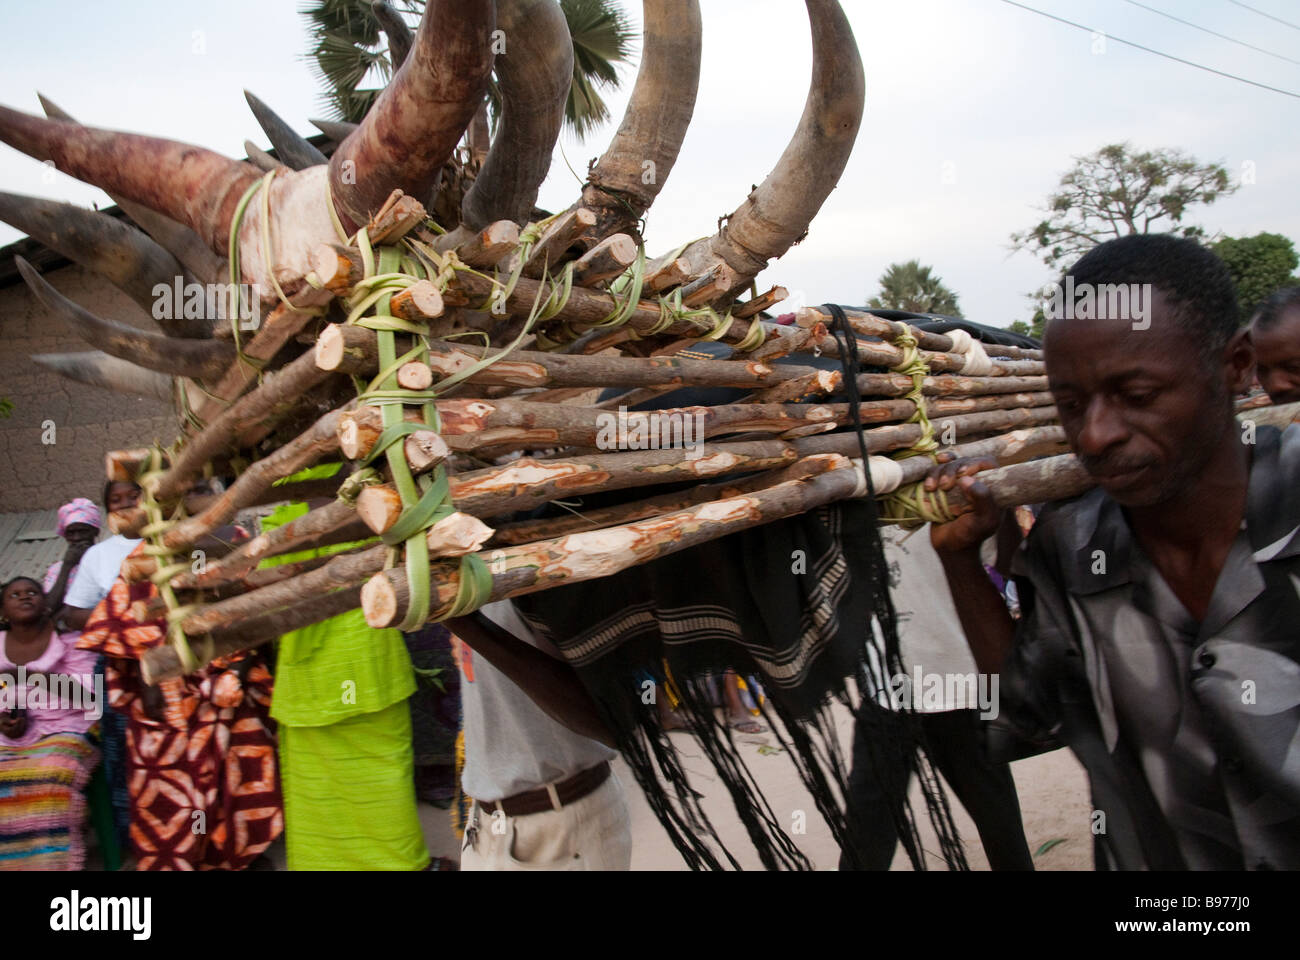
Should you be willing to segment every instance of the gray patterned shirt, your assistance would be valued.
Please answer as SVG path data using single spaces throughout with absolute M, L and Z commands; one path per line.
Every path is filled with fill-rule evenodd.
M 1003 709 L 1027 735 L 1053 734 L 1073 749 L 1089 772 L 1098 869 L 1300 869 L 1300 425 L 1282 432 L 1265 426 L 1256 434 L 1244 521 L 1217 581 L 1205 620 L 1196 623 L 1134 539 L 1121 507 L 1100 489 L 1046 509 L 1015 562 L 1027 610 L 1002 676 Z

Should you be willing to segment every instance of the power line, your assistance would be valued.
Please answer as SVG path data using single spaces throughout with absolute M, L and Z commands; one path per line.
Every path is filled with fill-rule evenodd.
M 1107 39 L 1222 77 L 1245 83 L 1249 85 L 1300 100 L 1300 93 L 1296 93 L 1231 74 L 1130 41 L 1094 29 L 1084 25 L 1011 0 L 1000 0 L 1005 3 L 1091 33 L 1102 33 Z
M 1277 17 L 1243 3 L 1238 0 L 1228 0 L 1236 5 L 1245 9 L 1294 29 L 1300 30 L 1300 26 L 1281 19 Z
M 1300 60 L 1276 53 L 1218 32 L 1214 31 L 1142 3 L 1137 0 L 1126 0 L 1126 2 L 1166 18 L 1200 31 L 1250 49 L 1291 63 L 1300 65 Z

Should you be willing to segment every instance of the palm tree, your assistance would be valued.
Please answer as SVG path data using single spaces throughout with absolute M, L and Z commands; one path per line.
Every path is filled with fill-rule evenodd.
M 360 87 L 367 77 L 377 77 L 385 85 L 393 74 L 392 41 L 387 39 L 369 0 L 313 0 L 300 11 L 310 24 L 315 45 L 309 54 L 325 87 L 324 98 L 337 119 L 360 122 L 383 87 Z M 609 118 L 609 110 L 599 91 L 619 85 L 618 66 L 631 61 L 635 35 L 630 18 L 616 0 L 559 0 L 568 22 L 574 49 L 574 76 L 566 107 L 566 125 L 580 140 Z M 423 11 L 424 0 L 389 3 L 408 23 L 415 23 Z M 494 86 L 489 92 L 489 109 L 494 120 L 499 114 L 499 100 Z
M 955 316 L 961 315 L 957 295 L 945 286 L 940 278 L 932 272 L 932 267 L 921 265 L 917 259 L 903 263 L 892 263 L 879 278 L 880 293 L 869 301 L 868 306 L 879 309 L 894 309 L 917 313 L 931 313 Z
M 580 140 L 609 118 L 608 108 L 598 91 L 603 88 L 617 88 L 619 80 L 616 70 L 618 65 L 630 63 L 635 35 L 629 17 L 615 0 L 559 0 L 569 26 L 574 50 L 574 73 L 566 107 L 566 124 Z
M 324 86 L 324 99 L 336 119 L 359 123 L 393 74 L 390 44 L 384 43 L 385 37 L 369 0 L 315 0 L 299 10 L 309 22 L 315 45 L 308 56 Z M 361 84 L 374 72 L 383 81 L 380 87 L 362 88 Z M 415 4 L 402 4 L 403 12 L 415 13 Z

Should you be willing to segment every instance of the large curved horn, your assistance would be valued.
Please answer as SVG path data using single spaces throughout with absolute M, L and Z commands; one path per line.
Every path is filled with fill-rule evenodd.
M 225 261 L 213 253 L 196 233 L 188 227 L 143 205 L 133 202 L 110 191 L 106 191 L 112 200 L 142 229 L 177 258 L 196 279 L 203 283 L 220 282 L 225 269 Z M 75 121 L 74 117 L 38 91 L 37 96 L 46 115 L 53 119 Z
M 216 253 L 225 250 L 233 213 L 243 192 L 260 176 L 255 168 L 199 147 L 152 137 L 86 127 L 74 122 L 41 118 L 0 106 L 0 140 L 41 161 L 51 160 L 59 170 L 84 181 L 137 202 L 191 226 Z
M 394 73 L 401 68 L 408 55 L 413 43 L 413 34 L 406 22 L 394 8 L 382 0 L 372 0 L 371 8 L 382 30 L 386 34 L 392 67 Z
M 396 188 L 420 200 L 429 197 L 447 158 L 451 155 L 484 96 L 492 66 L 495 7 L 493 0 L 429 0 L 411 51 L 404 64 L 373 105 L 362 124 L 331 156 L 329 181 L 337 212 L 355 227 L 364 224 Z
M 244 90 L 245 97 L 255 117 L 277 154 L 277 159 L 290 169 L 299 170 L 314 165 L 327 163 L 326 157 L 312 144 L 293 130 L 282 118 L 251 92 Z
M 692 117 L 697 94 L 701 60 L 702 28 L 698 0 L 643 0 L 644 33 L 641 64 L 631 98 L 616 136 L 590 172 L 580 205 L 597 213 L 597 222 L 587 235 L 596 239 L 622 232 L 638 235 L 637 223 L 658 195 L 674 165 Z
M 32 355 L 30 359 L 38 365 L 59 375 L 77 382 L 133 396 L 166 401 L 173 400 L 173 381 L 170 376 L 143 368 L 100 351 Z
M 98 317 L 64 296 L 45 281 L 25 259 L 15 256 L 15 262 L 23 278 L 41 303 L 64 320 L 88 344 L 113 356 L 151 370 L 203 380 L 214 380 L 223 373 L 234 357 L 234 347 L 228 343 L 215 340 L 182 340 L 151 333 L 114 321 Z
M 153 316 L 156 300 L 153 290 L 160 283 L 170 288 L 179 277 L 184 283 L 184 269 L 173 256 L 139 230 L 104 213 L 50 200 L 0 192 L 0 219 L 25 232 L 34 239 L 109 280 Z M 164 333 L 175 337 L 198 338 L 210 337 L 210 328 L 203 320 L 155 318 Z
M 713 237 L 695 243 L 680 255 L 690 266 L 691 276 L 702 276 L 723 262 L 740 278 L 713 302 L 725 302 L 750 283 L 772 258 L 781 256 L 807 232 L 808 226 L 839 179 L 849 159 L 861 121 L 865 102 L 865 84 L 862 62 L 848 21 L 837 0 L 806 0 L 813 40 L 811 85 L 801 122 L 777 165 Z
M 499 220 L 528 221 L 540 187 L 547 174 L 564 119 L 565 105 L 573 73 L 573 47 L 565 15 L 555 0 L 497 0 L 497 25 L 510 44 L 508 53 L 496 60 L 496 74 L 502 100 L 502 112 L 497 134 L 484 165 L 462 204 L 462 224 L 476 232 Z

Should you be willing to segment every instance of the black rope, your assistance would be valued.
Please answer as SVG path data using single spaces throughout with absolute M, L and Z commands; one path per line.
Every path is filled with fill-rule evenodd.
M 862 399 L 857 380 L 861 367 L 856 337 L 841 306 L 825 303 L 822 308 L 833 318 L 829 329 L 835 338 L 848 399 L 850 418 L 858 441 L 873 527 L 879 527 L 879 512 L 860 410 Z M 868 691 L 888 690 L 887 677 L 906 673 L 901 656 L 896 615 L 888 585 L 888 566 L 880 536 L 870 539 L 874 615 L 884 639 L 884 661 L 877 674 L 864 677 L 865 685 L 860 684 L 860 697 L 865 700 Z M 895 814 L 895 824 L 901 841 L 915 869 L 925 870 L 916 818 L 906 798 L 909 766 L 905 766 L 902 782 L 884 772 L 894 767 L 881 756 L 892 745 L 872 743 L 869 752 L 876 775 Z M 930 820 L 936 832 L 945 861 L 951 868 L 963 870 L 968 868 L 947 799 L 927 756 L 917 758 L 915 767 Z M 923 736 L 911 703 L 899 704 L 906 736 L 923 746 Z M 897 728 L 890 730 L 872 722 L 875 714 L 864 702 L 860 707 L 861 729 L 855 721 L 855 737 L 860 729 L 885 737 L 897 734 Z M 856 822 L 854 810 L 845 810 L 851 824 Z M 857 823 L 857 830 L 871 829 L 871 825 Z M 849 850 L 850 859 L 856 859 L 856 851 Z

